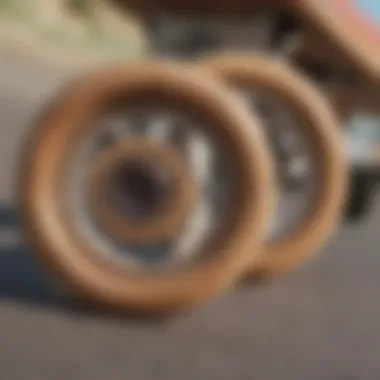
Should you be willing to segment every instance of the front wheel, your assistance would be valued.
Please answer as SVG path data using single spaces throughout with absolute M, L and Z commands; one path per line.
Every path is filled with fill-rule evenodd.
M 148 61 L 133 63 L 125 63 L 96 71 L 78 81 L 49 108 L 31 137 L 22 161 L 19 188 L 19 198 L 24 229 L 37 256 L 73 293 L 106 307 L 152 313 L 171 311 L 199 304 L 230 286 L 262 248 L 271 211 L 272 179 L 270 157 L 258 120 L 252 117 L 239 100 L 233 96 L 216 80 L 201 70 L 174 62 Z M 205 166 L 191 160 L 193 135 L 207 147 L 203 152 L 213 152 L 214 162 L 222 162 L 223 175 L 229 185 L 220 201 L 207 215 L 202 214 L 206 201 L 205 193 L 210 191 L 203 183 L 212 173 L 192 169 Z M 202 149 L 198 149 L 197 158 L 202 156 Z

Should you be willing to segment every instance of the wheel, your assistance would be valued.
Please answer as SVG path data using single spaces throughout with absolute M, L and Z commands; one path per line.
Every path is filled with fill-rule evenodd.
M 234 90 L 238 90 L 263 119 L 277 162 L 277 175 L 279 190 L 278 205 L 265 254 L 260 262 L 253 263 L 248 270 L 248 277 L 263 277 L 289 270 L 308 258 L 323 245 L 341 219 L 346 192 L 347 170 L 338 122 L 334 117 L 332 111 L 321 95 L 302 77 L 296 73 L 284 62 L 264 57 L 231 55 L 225 56 L 221 55 L 203 59 L 201 64 L 221 76 Z M 298 207 L 300 212 L 297 217 L 295 212 Z
M 19 186 L 20 211 L 26 235 L 37 256 L 54 275 L 75 294 L 99 305 L 113 309 L 149 313 L 166 313 L 197 305 L 229 287 L 252 260 L 252 250 L 257 257 L 265 240 L 271 209 L 273 185 L 271 158 L 259 123 L 244 105 L 210 74 L 189 65 L 163 61 L 143 61 L 134 63 L 124 63 L 97 70 L 78 81 L 61 94 L 45 112 L 37 128 L 31 135 L 22 158 Z M 206 190 L 201 182 L 206 180 L 193 173 L 194 164 L 191 160 L 192 141 L 207 142 L 208 150 L 213 153 L 216 162 L 223 162 L 224 175 L 230 185 L 222 198 L 224 207 L 215 207 L 214 223 L 208 230 L 201 223 Z M 188 143 L 187 134 L 199 136 Z M 201 234 L 192 232 L 195 227 L 201 228 Z

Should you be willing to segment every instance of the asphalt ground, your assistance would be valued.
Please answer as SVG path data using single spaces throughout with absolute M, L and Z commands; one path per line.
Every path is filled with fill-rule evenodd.
M 242 286 L 194 311 L 170 320 L 150 321 L 119 317 L 79 307 L 54 290 L 50 280 L 32 257 L 19 232 L 13 185 L 17 166 L 17 160 L 26 132 L 31 130 L 36 113 L 66 80 L 67 74 L 18 58 L 0 57 L 0 339 L 0 380 L 94 380 L 115 379 L 210 380 L 214 379 L 269 380 L 378 380 L 380 376 L 380 264 L 378 223 L 380 219 L 380 208 L 376 207 L 362 225 L 342 227 L 336 237 L 320 255 L 303 267 L 271 282 L 257 286 Z

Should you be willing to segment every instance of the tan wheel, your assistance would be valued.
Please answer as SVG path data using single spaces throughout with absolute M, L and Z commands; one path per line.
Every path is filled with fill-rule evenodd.
M 21 212 L 26 234 L 37 255 L 56 276 L 76 294 L 107 307 L 144 312 L 172 311 L 200 303 L 227 288 L 261 250 L 271 212 L 272 170 L 265 137 L 258 122 L 235 96 L 231 94 L 208 72 L 178 63 L 161 61 L 144 61 L 135 63 L 125 63 L 98 70 L 83 78 L 61 95 L 47 111 L 31 137 L 23 157 L 19 188 Z M 206 152 L 212 152 L 215 162 L 222 162 L 223 177 L 229 185 L 223 196 L 223 207 L 213 207 L 213 218 L 199 217 L 199 210 L 203 210 L 206 189 L 203 183 L 209 172 L 194 175 L 192 157 L 188 150 L 194 149 L 194 140 L 198 160 Z M 111 185 L 113 179 L 130 178 L 131 156 L 136 173 L 136 158 L 139 175 L 144 172 L 144 191 L 137 191 L 138 204 L 144 208 L 157 189 L 146 195 L 145 190 L 159 187 L 170 201 L 160 208 L 149 207 L 141 211 L 128 196 L 130 189 Z M 208 150 L 199 149 L 202 141 L 207 142 Z M 205 166 L 203 161 L 196 165 L 199 170 Z M 122 220 L 121 209 L 129 217 Z M 118 171 L 124 164 L 129 170 Z M 202 230 L 194 233 L 194 226 Z
M 286 63 L 268 58 L 252 56 L 226 56 L 207 58 L 201 63 L 221 76 L 235 88 L 243 93 L 265 122 L 273 150 L 276 154 L 278 167 L 279 203 L 273 221 L 279 221 L 279 225 L 271 232 L 266 252 L 259 264 L 253 263 L 248 272 L 250 276 L 264 276 L 289 270 L 302 261 L 308 258 L 324 244 L 340 220 L 346 193 L 346 163 L 338 123 L 326 101 L 305 79 L 293 71 Z M 286 184 L 287 160 L 291 161 L 286 152 L 281 152 L 281 138 L 285 147 L 288 135 L 299 142 L 293 146 L 304 156 L 304 177 L 299 180 L 297 191 L 289 186 L 289 192 L 284 189 Z M 290 216 L 300 205 L 302 209 L 296 220 L 290 221 Z M 287 192 L 290 193 L 287 201 L 281 202 Z

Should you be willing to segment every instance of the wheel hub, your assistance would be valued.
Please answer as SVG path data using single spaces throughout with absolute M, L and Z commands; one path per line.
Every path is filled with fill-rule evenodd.
M 111 178 L 109 184 L 109 199 L 116 211 L 122 215 L 125 215 L 132 220 L 139 221 L 149 218 L 163 211 L 175 189 L 174 179 L 168 168 L 141 157 L 128 161 L 124 162 L 111 173 Z
M 135 138 L 110 149 L 100 158 L 91 175 L 89 183 L 90 197 L 90 206 L 96 222 L 113 238 L 132 244 L 158 243 L 177 235 L 191 213 L 196 202 L 197 192 L 197 187 L 193 178 L 181 155 L 172 147 L 142 138 Z

